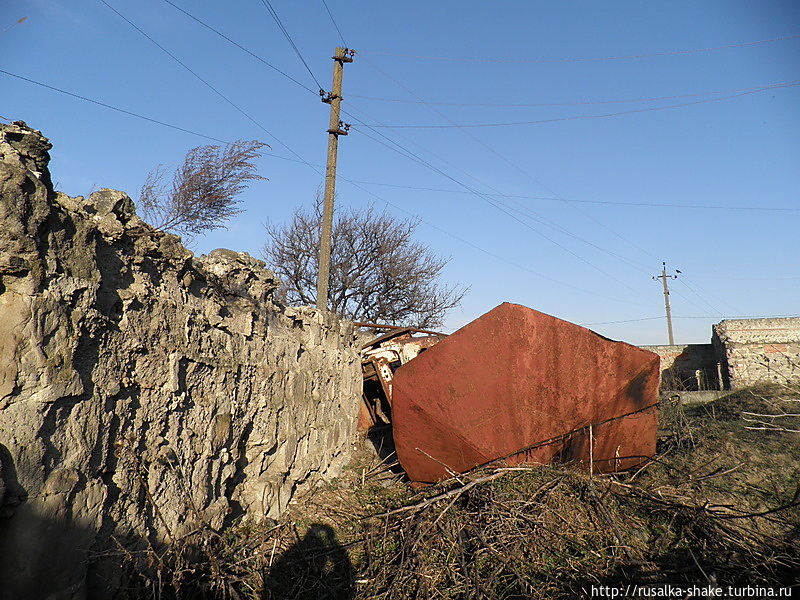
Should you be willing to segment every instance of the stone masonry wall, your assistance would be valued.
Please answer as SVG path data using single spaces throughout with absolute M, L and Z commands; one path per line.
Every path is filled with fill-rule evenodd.
M 702 390 L 719 389 L 719 381 L 717 363 L 712 344 L 689 344 L 685 345 L 646 345 L 640 347 L 660 355 L 661 364 L 662 387 L 669 389 Z
M 762 382 L 770 382 L 800 384 L 800 318 L 788 318 L 724 320 L 713 327 L 713 343 L 723 365 L 723 378 L 727 388 L 736 389 Z
M 0 483 L 0 598 L 109 598 L 119 573 L 95 557 L 116 539 L 133 546 L 183 535 L 203 521 L 218 529 L 240 516 L 257 520 L 279 515 L 297 490 L 318 479 L 336 474 L 347 458 L 355 432 L 361 381 L 352 325 L 310 308 L 284 308 L 271 299 L 278 282 L 259 260 L 223 249 L 196 259 L 175 236 L 156 231 L 137 217 L 131 200 L 124 193 L 104 189 L 84 199 L 53 192 L 47 168 L 49 141 L 20 122 L 0 128 Z

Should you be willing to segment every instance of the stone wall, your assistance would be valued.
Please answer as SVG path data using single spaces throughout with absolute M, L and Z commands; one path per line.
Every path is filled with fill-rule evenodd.
M 724 320 L 713 326 L 712 344 L 666 345 L 649 345 L 641 347 L 661 356 L 662 387 L 667 389 L 688 390 L 703 390 L 738 389 L 760 383 L 800 384 L 800 317 L 786 318 L 746 319 Z
M 283 308 L 271 298 L 278 284 L 273 274 L 248 255 L 220 249 L 197 259 L 175 236 L 156 231 L 137 217 L 131 200 L 124 193 L 104 189 L 84 199 L 53 192 L 47 168 L 49 143 L 39 132 L 19 123 L 0 127 L 0 482 L 0 598 L 107 598 L 120 574 L 95 556 L 109 547 L 111 536 L 133 546 L 180 536 L 203 522 L 220 529 L 238 517 L 261 519 L 279 515 L 297 490 L 318 479 L 336 474 L 348 457 L 356 427 L 361 380 L 352 325 L 311 308 Z
M 760 382 L 792 383 L 796 384 L 800 383 L 800 318 L 787 318 L 724 320 L 713 327 L 712 341 L 720 358 L 725 386 L 730 389 L 736 389 Z
M 648 345 L 640 347 L 660 355 L 661 363 L 662 388 L 674 390 L 710 390 L 719 389 L 719 372 L 713 344 L 689 344 L 687 345 Z

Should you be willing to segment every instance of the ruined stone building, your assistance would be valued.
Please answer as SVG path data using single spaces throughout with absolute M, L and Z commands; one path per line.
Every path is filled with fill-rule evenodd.
M 711 344 L 643 346 L 661 357 L 662 379 L 666 388 L 696 390 L 733 390 L 761 383 L 795 384 L 800 382 L 800 317 L 785 318 L 724 320 L 713 326 Z

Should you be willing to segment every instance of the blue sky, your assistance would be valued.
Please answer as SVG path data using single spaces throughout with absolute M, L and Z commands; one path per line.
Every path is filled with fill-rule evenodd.
M 339 174 L 362 184 L 338 183 L 337 206 L 375 206 L 401 218 L 421 217 L 418 238 L 451 260 L 444 274 L 446 281 L 471 286 L 462 306 L 450 313 L 445 328 L 451 331 L 503 301 L 515 302 L 579 323 L 615 339 L 641 344 L 666 342 L 661 285 L 652 279 L 663 261 L 682 274 L 670 285 L 677 343 L 708 342 L 711 324 L 725 316 L 800 315 L 800 36 L 800 3 L 794 1 L 436 2 L 371 3 L 327 0 L 348 45 L 359 52 L 344 74 L 344 106 L 354 130 L 340 142 Z M 298 205 L 309 205 L 322 182 L 319 172 L 302 163 L 283 160 L 298 155 L 321 170 L 325 157 L 328 108 L 315 94 L 317 87 L 260 0 L 228 2 L 172 1 L 303 84 L 298 85 L 214 34 L 163 0 L 106 0 L 254 119 L 259 127 L 203 84 L 98 0 L 0 0 L 0 69 L 218 139 L 262 139 L 273 148 L 258 164 L 267 181 L 255 183 L 243 197 L 245 212 L 227 228 L 195 240 L 197 254 L 222 246 L 259 255 L 264 239 L 263 223 L 283 223 Z M 124 190 L 135 198 L 147 172 L 156 164 L 177 164 L 188 150 L 209 140 L 137 119 L 0 73 L 0 116 L 40 128 L 53 142 L 51 171 L 58 188 L 74 196 L 103 186 Z M 333 48 L 341 43 L 321 0 L 271 2 L 317 79 L 329 88 Z M 550 120 L 502 127 L 367 128 L 362 125 L 475 125 Z M 374 141 L 382 134 L 432 165 L 424 166 Z M 742 210 L 651 205 L 739 206 Z M 480 106 L 476 105 L 552 104 L 556 106 Z

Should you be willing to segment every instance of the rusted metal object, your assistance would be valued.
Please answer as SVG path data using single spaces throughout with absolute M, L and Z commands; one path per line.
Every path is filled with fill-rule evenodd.
M 391 390 L 391 420 L 395 447 L 401 464 L 413 482 L 432 482 L 501 458 L 511 464 L 524 462 L 591 461 L 594 472 L 609 472 L 633 467 L 655 453 L 659 372 L 659 356 L 626 343 L 612 341 L 584 328 L 519 305 L 504 303 L 428 349 L 425 353 L 404 364 L 394 372 Z
M 411 328 L 390 327 L 391 331 L 375 338 L 362 347 L 362 368 L 364 384 L 362 397 L 363 401 L 359 422 L 360 429 L 368 429 L 375 426 L 386 425 L 391 422 L 391 414 L 394 371 L 443 339 L 445 334 L 429 332 L 433 335 L 416 336 L 412 334 L 422 330 Z

